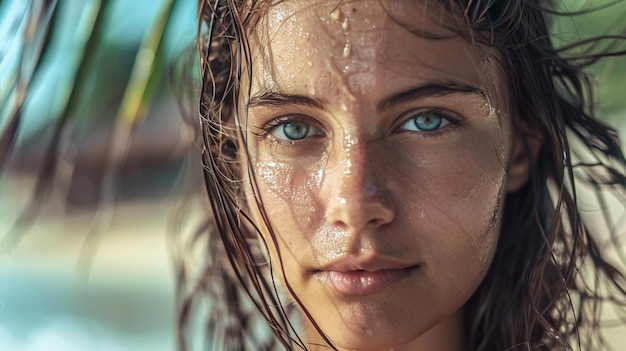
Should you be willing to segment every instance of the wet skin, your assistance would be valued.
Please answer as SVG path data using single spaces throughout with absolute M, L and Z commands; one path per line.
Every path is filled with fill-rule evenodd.
M 344 350 L 462 350 L 464 337 L 462 326 L 463 306 L 483 280 L 496 249 L 504 194 L 516 187 L 507 176 L 514 150 L 505 86 L 493 56 L 485 49 L 475 47 L 439 24 L 450 20 L 438 7 L 414 1 L 390 1 L 364 0 L 339 4 L 335 1 L 287 1 L 272 7 L 259 23 L 251 39 L 253 51 L 253 77 L 248 119 L 248 150 L 261 201 L 278 238 L 276 247 L 265 230 L 275 268 L 283 265 L 284 277 L 334 346 Z M 452 38 L 433 40 L 411 32 L 417 30 Z M 308 324 L 307 342 L 324 343 Z

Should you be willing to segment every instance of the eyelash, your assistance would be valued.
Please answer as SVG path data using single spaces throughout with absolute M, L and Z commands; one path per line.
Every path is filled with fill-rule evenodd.
M 423 110 L 415 110 L 404 113 L 400 120 L 399 126 L 395 129 L 399 132 L 416 133 L 423 137 L 438 137 L 463 125 L 457 118 L 451 117 L 449 113 L 441 109 L 434 108 Z M 296 145 L 307 138 L 288 140 L 275 137 L 272 133 L 278 128 L 289 124 L 302 123 L 321 131 L 319 137 L 324 135 L 322 128 L 311 122 L 306 117 L 295 115 L 288 115 L 271 120 L 261 127 L 257 127 L 258 131 L 252 133 L 260 140 L 269 140 L 271 146 L 292 147 Z M 435 115 L 441 118 L 446 124 L 431 131 L 423 130 L 415 131 L 403 129 L 404 125 L 414 119 L 425 115 Z
M 436 108 L 431 109 L 421 110 L 414 110 L 403 114 L 403 115 L 400 119 L 399 125 L 397 129 L 399 132 L 416 133 L 424 137 L 437 137 L 457 128 L 463 126 L 462 122 L 458 119 L 453 117 L 446 111 Z M 431 131 L 425 130 L 414 131 L 405 129 L 403 129 L 403 126 L 421 116 L 426 116 L 429 115 L 435 115 L 439 117 L 446 123 L 442 126 L 437 126 L 437 128 Z
M 308 119 L 301 116 L 293 115 L 281 117 L 271 120 L 261 127 L 257 127 L 258 131 L 253 133 L 259 140 L 270 140 L 270 146 L 274 146 L 291 147 L 308 138 L 291 140 L 279 139 L 271 134 L 278 128 L 290 124 L 303 123 L 309 126 L 309 128 L 319 129 L 320 133 L 318 136 L 324 135 L 322 128 L 311 122 Z

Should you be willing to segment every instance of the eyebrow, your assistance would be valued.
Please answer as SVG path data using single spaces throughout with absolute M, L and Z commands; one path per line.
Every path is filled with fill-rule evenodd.
M 475 94 L 484 99 L 486 96 L 484 90 L 478 87 L 470 85 L 463 85 L 455 83 L 432 83 L 412 88 L 402 92 L 393 94 L 384 98 L 378 103 L 377 107 L 378 113 L 394 107 L 400 104 L 416 100 L 420 98 L 429 97 L 435 97 L 453 94 Z
M 438 96 L 443 96 L 453 94 L 475 94 L 483 98 L 486 96 L 484 90 L 475 86 L 449 82 L 447 83 L 432 83 L 411 88 L 405 91 L 393 94 L 384 98 L 378 103 L 377 108 L 379 112 L 392 108 L 400 104 L 416 100 L 420 98 Z M 298 105 L 321 109 L 324 107 L 324 101 L 320 99 L 300 94 L 291 94 L 283 92 L 271 90 L 267 90 L 253 96 L 248 103 L 248 107 Z
M 298 94 L 290 94 L 278 91 L 265 90 L 261 93 L 251 97 L 248 106 L 251 107 L 274 106 L 293 105 L 300 105 L 319 109 L 323 109 L 324 101 L 320 100 L 320 99 Z

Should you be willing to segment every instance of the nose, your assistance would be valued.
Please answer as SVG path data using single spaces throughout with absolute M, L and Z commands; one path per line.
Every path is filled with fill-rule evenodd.
M 393 202 L 383 178 L 385 170 L 380 166 L 383 160 L 377 157 L 384 157 L 375 145 L 354 145 L 345 152 L 341 153 L 337 162 L 338 166 L 328 170 L 326 180 L 327 186 L 331 188 L 326 211 L 326 219 L 331 225 L 340 227 L 345 230 L 352 232 L 380 227 L 393 221 L 395 214 Z

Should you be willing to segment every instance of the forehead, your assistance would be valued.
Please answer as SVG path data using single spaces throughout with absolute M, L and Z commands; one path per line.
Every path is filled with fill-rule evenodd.
M 460 84 L 475 84 L 485 78 L 483 73 L 495 70 L 489 51 L 472 44 L 457 35 L 455 18 L 434 0 L 360 0 L 356 1 L 322 0 L 288 0 L 273 4 L 259 22 L 251 36 L 251 43 L 253 58 L 252 93 L 267 90 L 294 90 L 315 95 L 322 91 L 336 90 L 338 85 L 345 85 L 353 95 L 360 93 L 365 94 L 383 81 L 392 79 L 396 85 L 414 85 L 414 81 L 453 80 Z

